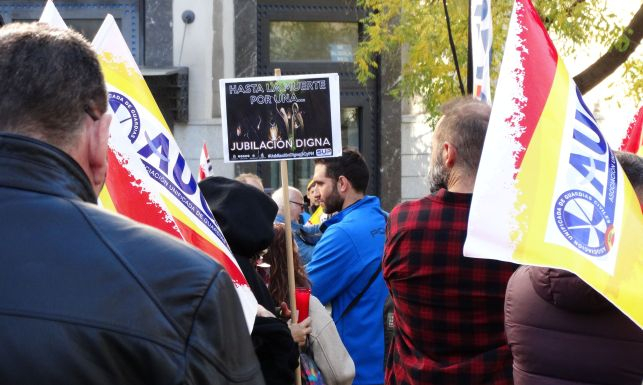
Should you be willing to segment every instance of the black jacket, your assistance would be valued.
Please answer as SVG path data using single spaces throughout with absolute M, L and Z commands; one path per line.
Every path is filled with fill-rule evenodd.
M 199 182 L 199 186 L 237 261 L 258 303 L 268 310 L 274 313 L 276 306 L 265 284 L 257 272 L 251 257 L 270 246 L 274 237 L 273 224 L 278 209 L 276 203 L 263 192 L 256 188 L 237 181 L 222 177 L 209 177 Z M 267 385 L 286 385 L 293 384 L 295 380 L 295 369 L 298 365 L 299 352 L 297 344 L 294 342 L 287 324 L 279 319 L 271 317 L 256 317 L 251 337 Z
M 87 178 L 77 163 L 62 151 L 36 140 L 11 134 L 0 134 L 0 232 L 3 245 L 0 254 L 0 384 L 227 384 L 264 384 L 235 289 L 226 272 L 207 255 L 158 231 L 105 211 L 95 206 L 96 198 Z

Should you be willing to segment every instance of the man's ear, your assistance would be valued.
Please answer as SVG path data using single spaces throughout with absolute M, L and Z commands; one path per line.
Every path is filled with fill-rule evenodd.
M 96 194 L 99 194 L 105 182 L 108 163 L 107 157 L 108 151 L 109 127 L 113 115 L 105 113 L 96 121 L 92 123 L 92 127 L 88 128 L 89 132 L 89 155 L 88 153 L 89 166 L 91 175 L 89 175 Z
M 449 168 L 453 168 L 456 162 L 457 158 L 457 149 L 452 144 L 448 142 L 444 142 L 442 148 L 441 155 L 443 158 L 444 165 Z
M 351 187 L 352 186 L 350 182 L 345 176 L 341 175 L 339 175 L 337 183 L 337 187 L 338 191 L 342 193 L 346 193 Z

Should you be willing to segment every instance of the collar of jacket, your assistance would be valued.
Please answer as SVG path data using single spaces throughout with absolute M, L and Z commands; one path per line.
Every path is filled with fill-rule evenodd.
M 379 198 L 374 196 L 366 195 L 365 197 L 355 202 L 349 206 L 339 212 L 334 214 L 320 225 L 320 231 L 323 232 L 331 225 L 342 221 L 345 216 L 356 209 L 362 206 L 369 205 L 376 205 L 378 209 L 380 207 Z
M 79 199 L 87 202 L 96 203 L 97 199 L 89 180 L 83 170 L 77 162 L 67 154 L 61 150 L 44 142 L 25 136 L 8 133 L 0 133 L 0 186 L 31 191 L 73 199 Z
M 471 205 L 472 199 L 472 193 L 460 193 L 448 191 L 447 189 L 443 188 L 437 191 L 430 195 L 435 197 L 445 202 L 455 204 L 460 204 Z
M 285 224 L 285 219 L 283 215 L 279 214 L 275 217 L 275 223 Z M 293 230 L 298 230 L 302 226 L 299 222 L 291 220 L 291 226 Z

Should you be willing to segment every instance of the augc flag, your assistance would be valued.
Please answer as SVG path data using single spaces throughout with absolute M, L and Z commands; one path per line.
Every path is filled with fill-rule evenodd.
M 643 215 L 633 189 L 609 148 L 591 113 L 583 101 L 530 1 L 518 0 L 514 5 L 495 98 L 475 186 L 464 253 L 468 257 L 489 258 L 527 264 L 562 268 L 574 272 L 607 298 L 639 325 L 643 324 Z
M 241 301 L 249 328 L 251 328 L 255 318 L 257 304 L 243 275 L 235 261 L 203 196 L 156 104 L 112 16 L 108 15 L 93 41 L 105 78 L 113 119 L 110 127 L 109 150 L 109 168 L 105 187 L 99 198 L 102 205 L 106 208 L 157 228 L 186 241 L 203 250 L 224 266 L 234 283 Z

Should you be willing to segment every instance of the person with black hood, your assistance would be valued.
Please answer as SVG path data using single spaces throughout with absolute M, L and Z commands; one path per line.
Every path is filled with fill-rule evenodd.
M 269 196 L 254 187 L 235 180 L 222 177 L 209 177 L 199 182 L 199 186 L 231 250 L 260 306 L 251 335 L 255 350 L 259 360 L 266 384 L 293 384 L 295 377 L 294 371 L 298 364 L 299 350 L 291 335 L 291 331 L 285 322 L 276 317 L 276 305 L 267 288 L 255 269 L 255 261 L 259 254 L 270 245 L 274 236 L 273 224 L 278 208 Z

